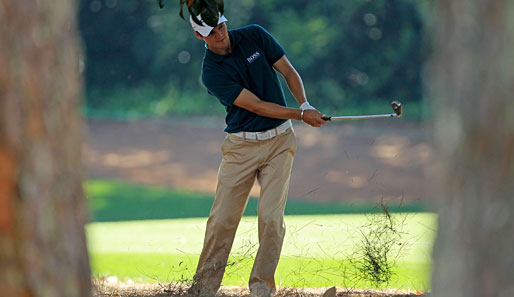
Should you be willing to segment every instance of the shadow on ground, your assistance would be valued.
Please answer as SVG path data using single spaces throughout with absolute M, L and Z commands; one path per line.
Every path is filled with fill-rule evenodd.
M 212 195 L 183 190 L 176 190 L 158 186 L 138 185 L 122 181 L 110 180 L 92 180 L 85 183 L 85 190 L 88 202 L 93 214 L 92 220 L 96 222 L 159 219 L 207 217 L 214 199 Z M 329 203 L 317 203 L 310 201 L 304 201 L 296 199 L 289 199 L 285 213 L 287 215 L 343 214 L 367 213 L 380 212 L 381 208 L 377 205 L 367 203 L 361 204 Z M 390 203 L 390 211 L 395 212 L 418 212 L 428 210 L 421 204 L 414 204 L 400 205 L 400 201 Z M 244 216 L 257 216 L 257 198 L 250 198 Z

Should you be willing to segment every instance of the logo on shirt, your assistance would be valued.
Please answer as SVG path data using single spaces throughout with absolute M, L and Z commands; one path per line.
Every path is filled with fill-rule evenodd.
M 249 64 L 250 63 L 251 63 L 261 56 L 262 55 L 258 52 L 256 52 L 253 54 L 247 58 L 246 58 Z

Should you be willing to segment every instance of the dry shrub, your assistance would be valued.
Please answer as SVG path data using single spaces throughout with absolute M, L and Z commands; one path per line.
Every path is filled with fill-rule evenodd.
M 357 248 L 350 260 L 351 265 L 359 272 L 353 276 L 357 280 L 362 280 L 370 282 L 376 287 L 389 283 L 389 282 L 395 274 L 394 269 L 395 263 L 408 243 L 402 240 L 403 236 L 407 234 L 402 230 L 405 225 L 406 215 L 400 218 L 392 216 L 387 205 L 381 200 L 378 206 L 381 211 L 375 214 L 369 215 L 367 219 L 367 224 L 359 228 L 361 235 L 360 242 L 357 243 Z

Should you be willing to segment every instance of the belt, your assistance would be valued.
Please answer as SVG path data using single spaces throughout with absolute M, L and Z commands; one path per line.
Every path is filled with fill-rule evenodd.
M 288 129 L 292 128 L 292 125 L 290 120 L 289 120 L 275 128 L 264 131 L 258 132 L 245 132 L 245 131 L 234 133 L 230 133 L 230 135 L 232 135 L 243 138 L 243 139 L 262 140 L 267 140 L 272 138 L 278 135 L 285 133 Z

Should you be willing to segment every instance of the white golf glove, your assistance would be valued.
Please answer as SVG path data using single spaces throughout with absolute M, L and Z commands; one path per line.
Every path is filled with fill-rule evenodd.
M 315 108 L 308 103 L 310 102 L 305 101 L 307 102 L 305 102 L 300 105 L 300 109 L 305 110 L 310 110 L 308 109 L 316 110 L 316 108 Z

